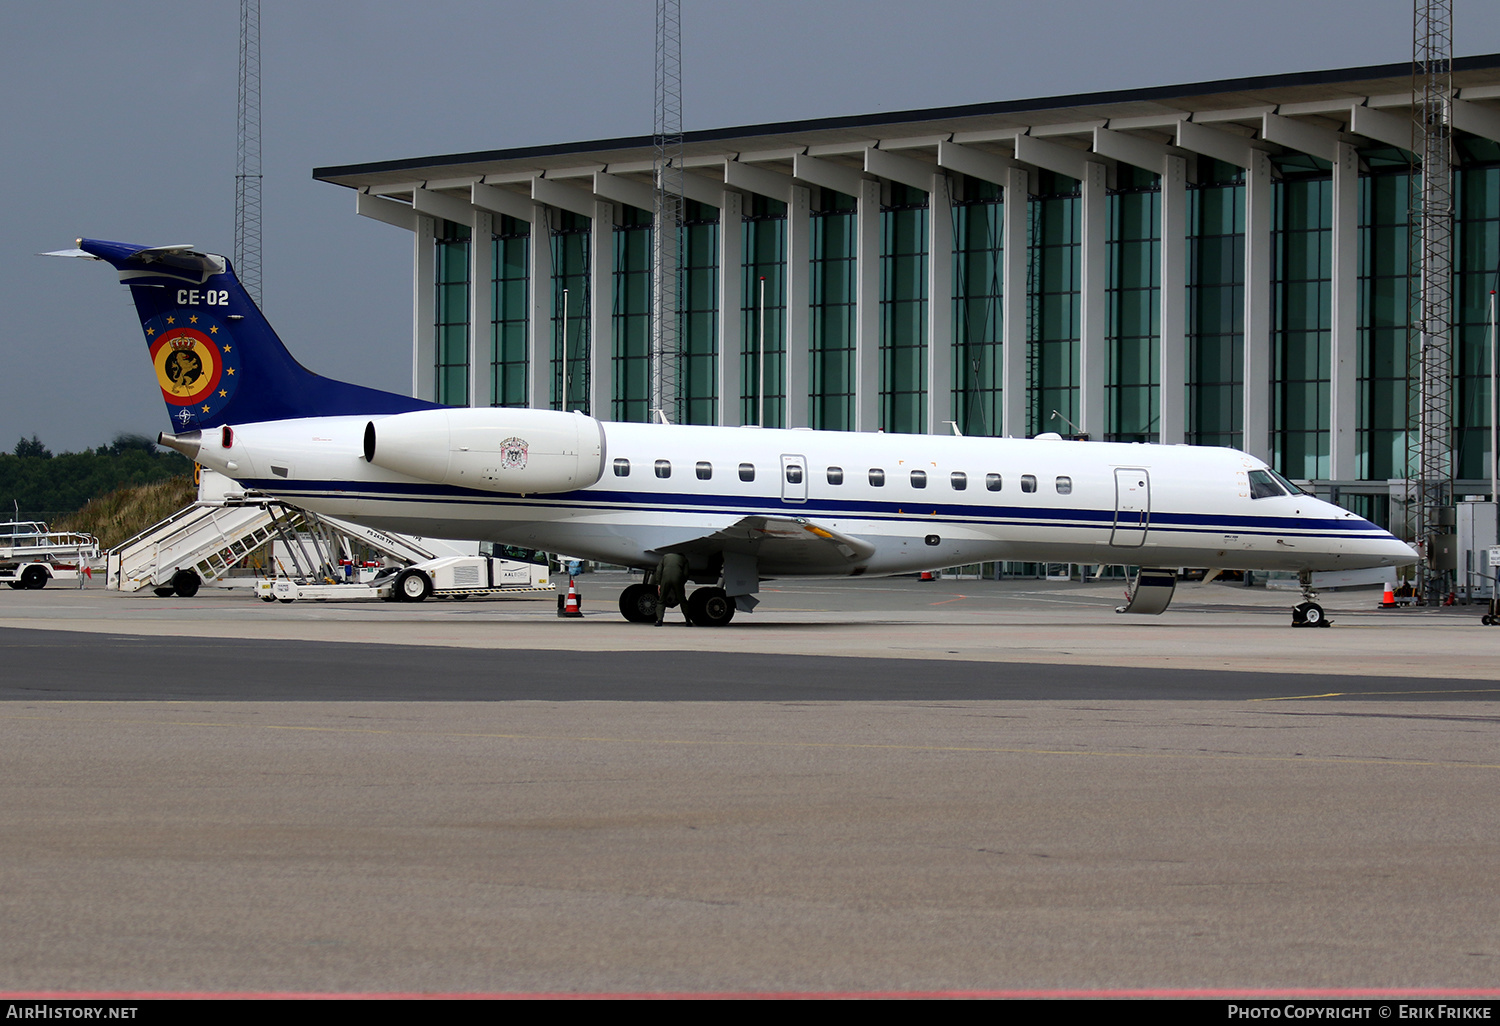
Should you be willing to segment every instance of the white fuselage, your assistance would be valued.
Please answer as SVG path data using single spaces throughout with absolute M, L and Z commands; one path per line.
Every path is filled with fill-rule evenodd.
M 762 562 L 761 576 L 883 574 L 994 560 L 1301 571 L 1400 565 L 1416 559 L 1409 546 L 1354 514 L 1305 494 L 1280 494 L 1253 499 L 1246 477 L 1266 464 L 1237 450 L 1183 446 L 610 423 L 598 423 L 587 487 L 528 496 L 438 482 L 372 465 L 365 455 L 365 431 L 382 418 L 334 417 L 236 425 L 228 450 L 218 430 L 204 431 L 198 460 L 251 488 L 317 512 L 420 535 L 496 541 L 638 567 L 655 566 L 663 549 L 689 544 L 753 516 L 801 520 L 867 542 L 874 554 L 853 562 Z M 473 410 L 462 416 L 504 418 L 505 410 Z

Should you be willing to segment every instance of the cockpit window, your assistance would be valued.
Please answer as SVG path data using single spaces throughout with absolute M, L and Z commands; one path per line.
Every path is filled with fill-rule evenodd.
M 1281 496 L 1287 494 L 1278 482 L 1278 478 L 1271 472 L 1267 470 L 1254 470 L 1249 472 L 1248 476 L 1251 498 L 1256 499 Z
M 1306 494 L 1304 490 L 1274 470 L 1268 470 L 1272 476 L 1289 494 L 1296 495 Z

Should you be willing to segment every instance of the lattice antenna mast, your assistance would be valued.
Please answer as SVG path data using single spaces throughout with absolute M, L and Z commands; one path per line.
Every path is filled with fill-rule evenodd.
M 258 305 L 262 305 L 262 159 L 261 136 L 260 1 L 256 0 L 240 0 L 239 67 L 237 127 L 234 261 L 241 283 Z
M 681 422 L 679 381 L 681 356 L 679 323 L 681 230 L 684 217 L 681 40 L 680 0 L 656 0 L 654 155 L 653 285 L 650 402 L 653 411 L 674 422 Z
M 1420 163 L 1420 187 L 1412 194 L 1412 273 L 1417 278 L 1412 294 L 1415 315 L 1410 319 L 1409 382 L 1416 393 L 1408 408 L 1408 516 L 1413 518 L 1419 553 L 1418 584 L 1430 605 L 1436 605 L 1451 587 L 1451 569 L 1436 540 L 1451 531 L 1453 491 L 1452 413 L 1452 258 L 1453 236 L 1452 145 L 1450 122 L 1452 46 L 1452 0 L 1415 0 L 1413 47 L 1413 155 Z

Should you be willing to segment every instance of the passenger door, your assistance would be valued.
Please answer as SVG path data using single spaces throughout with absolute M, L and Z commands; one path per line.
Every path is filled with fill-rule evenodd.
M 806 503 L 808 494 L 807 471 L 805 456 L 800 455 L 782 454 L 781 459 L 781 490 L 783 502 L 792 503 Z
M 1115 468 L 1116 505 L 1111 544 L 1117 547 L 1141 547 L 1144 543 L 1149 524 L 1150 508 L 1149 473 L 1143 468 Z

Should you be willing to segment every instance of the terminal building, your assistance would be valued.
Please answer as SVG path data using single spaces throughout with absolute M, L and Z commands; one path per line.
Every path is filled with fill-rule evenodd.
M 1407 472 L 1411 395 L 1413 116 L 1411 66 L 1402 64 L 689 132 L 683 143 L 685 221 L 679 236 L 679 380 L 673 422 L 1024 437 L 1051 431 L 1101 440 L 1225 445 L 1243 449 L 1361 514 L 1389 524 Z M 654 146 L 650 136 L 401 159 L 315 170 L 315 178 L 352 189 L 357 213 L 410 231 L 413 250 L 413 394 L 447 404 L 578 409 L 605 420 L 649 420 Z M 1453 218 L 1452 436 L 1456 495 L 1489 492 L 1490 296 L 1500 264 L 1500 54 L 1454 60 L 1451 112 Z

